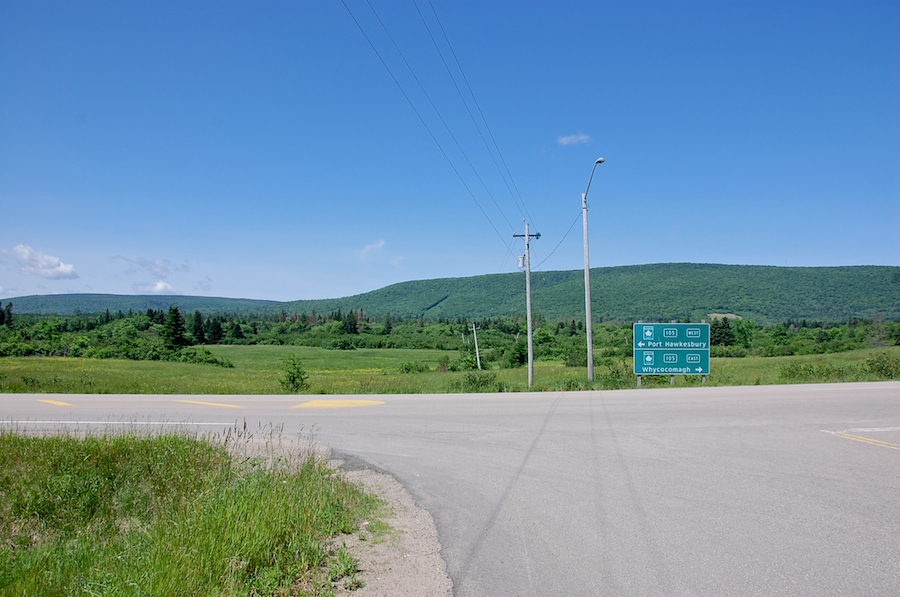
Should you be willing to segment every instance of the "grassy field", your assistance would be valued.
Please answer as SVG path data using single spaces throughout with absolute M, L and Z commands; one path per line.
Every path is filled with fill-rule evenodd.
M 0 358 L 0 392 L 97 393 L 270 394 L 285 393 L 280 382 L 287 358 L 293 354 L 300 359 L 308 377 L 303 393 L 320 394 L 430 393 L 527 390 L 527 369 L 491 369 L 487 371 L 440 371 L 441 361 L 458 358 L 458 353 L 434 350 L 364 349 L 345 351 L 293 346 L 209 346 L 214 355 L 232 361 L 234 368 L 184 363 L 66 358 Z M 834 354 L 780 357 L 713 358 L 707 384 L 716 386 L 900 379 L 900 345 Z M 585 368 L 565 367 L 562 363 L 538 361 L 535 365 L 535 391 L 629 388 L 637 386 L 630 362 L 595 367 L 595 384 L 588 386 Z M 644 376 L 643 387 L 669 386 L 669 376 Z M 701 385 L 700 376 L 675 376 L 676 386 Z
M 374 524 L 365 525 L 367 538 L 373 529 L 387 530 L 377 517 L 383 503 L 348 483 L 313 456 L 270 444 L 260 452 L 238 436 L 224 440 L 168 434 L 152 436 L 126 435 L 75 437 L 67 435 L 31 437 L 3 429 L 0 440 L 0 595 L 40 595 L 45 597 L 87 595 L 126 596 L 153 595 L 188 596 L 333 596 L 335 587 L 359 588 L 355 561 L 345 549 L 332 547 L 332 536 L 359 531 L 362 522 L 375 515 Z

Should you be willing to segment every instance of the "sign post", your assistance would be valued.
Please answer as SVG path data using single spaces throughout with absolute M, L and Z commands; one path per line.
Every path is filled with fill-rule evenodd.
M 710 370 L 710 327 L 708 323 L 671 323 L 667 324 L 655 323 L 634 323 L 633 328 L 634 373 L 638 376 L 638 386 L 643 375 L 669 375 L 674 383 L 674 375 L 704 375 L 704 381 Z

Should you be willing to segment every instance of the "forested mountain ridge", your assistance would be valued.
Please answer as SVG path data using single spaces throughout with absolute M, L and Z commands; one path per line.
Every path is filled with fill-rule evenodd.
M 796 319 L 836 322 L 854 319 L 900 319 L 900 267 L 886 266 L 793 267 L 673 263 L 591 269 L 593 319 L 624 322 L 683 319 L 700 320 L 712 313 L 732 313 L 764 324 Z M 403 282 L 362 294 L 341 298 L 284 302 L 171 295 L 112 295 L 82 294 L 27 296 L 9 299 L 17 313 L 57 314 L 139 311 L 177 306 L 185 312 L 249 314 L 254 313 L 319 313 L 356 310 L 375 316 L 450 318 L 476 319 L 522 315 L 525 310 L 524 273 L 512 273 Z M 535 313 L 550 319 L 584 319 L 583 270 L 532 272 L 533 306 Z
M 127 311 L 142 312 L 149 309 L 158 310 L 166 310 L 174 304 L 183 312 L 192 312 L 198 310 L 206 314 L 215 313 L 247 314 L 272 312 L 271 305 L 282 305 L 278 301 L 173 295 L 125 295 L 103 294 L 79 294 L 33 295 L 4 299 L 14 304 L 15 313 L 28 314 L 48 314 L 69 315 L 77 313 L 95 313 Z

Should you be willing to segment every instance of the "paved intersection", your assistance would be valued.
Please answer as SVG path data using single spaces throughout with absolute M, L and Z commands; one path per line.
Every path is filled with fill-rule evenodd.
M 455 593 L 459 597 L 575 595 L 647 596 L 652 595 L 900 595 L 900 382 L 879 383 L 579 392 L 445 395 L 334 396 L 180 396 L 0 395 L 3 419 L 25 427 L 46 427 L 63 420 L 68 428 L 181 425 L 216 431 L 233 424 L 283 426 L 284 434 L 311 433 L 353 462 L 387 471 L 400 480 L 436 520 Z

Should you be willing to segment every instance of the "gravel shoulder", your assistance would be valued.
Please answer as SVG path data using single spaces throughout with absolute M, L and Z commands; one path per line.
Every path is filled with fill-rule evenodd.
M 322 458 L 347 481 L 356 484 L 368 493 L 375 495 L 386 502 L 386 513 L 381 520 L 392 528 L 389 532 L 377 537 L 365 532 L 337 536 L 332 539 L 332 548 L 345 547 L 358 562 L 357 578 L 365 583 L 359 589 L 347 590 L 339 583 L 335 588 L 335 596 L 372 597 L 452 597 L 452 584 L 443 559 L 435 523 L 430 513 L 416 506 L 414 499 L 402 485 L 389 474 L 375 470 L 361 458 L 339 453 L 324 445 L 307 438 L 286 439 L 278 433 L 264 432 L 256 435 L 239 430 L 228 438 L 232 453 L 243 457 L 260 456 L 269 458 L 281 456 Z
M 399 482 L 389 475 L 368 469 L 344 470 L 343 477 L 387 502 L 391 512 L 384 520 L 394 531 L 377 539 L 361 540 L 357 534 L 335 538 L 339 546 L 342 541 L 358 562 L 357 578 L 364 582 L 364 586 L 353 591 L 337 590 L 335 595 L 352 595 L 356 597 L 418 597 L 425 595 L 437 597 L 452 597 L 452 585 L 441 555 L 441 548 L 433 518 L 428 512 L 416 506 L 412 497 Z

